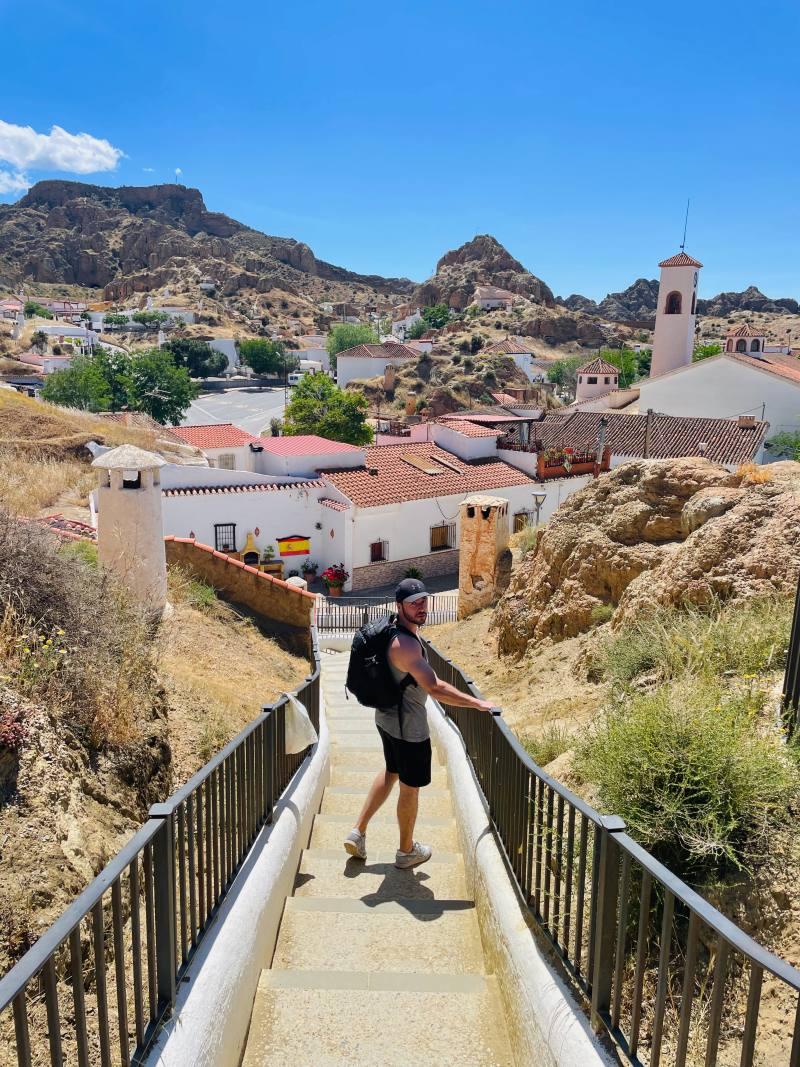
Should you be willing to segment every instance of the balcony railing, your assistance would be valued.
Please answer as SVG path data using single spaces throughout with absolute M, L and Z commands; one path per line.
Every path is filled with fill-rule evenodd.
M 800 1066 L 800 971 L 761 946 L 659 862 L 626 833 L 622 818 L 602 815 L 535 764 L 499 715 L 446 706 L 444 711 L 460 730 L 509 870 L 532 917 L 552 945 L 576 991 L 586 999 L 595 1029 L 607 1032 L 630 1063 L 655 1067 L 662 1062 L 684 1067 L 691 1039 L 695 1062 L 713 1067 L 724 1053 L 724 1063 L 794 1067 Z M 430 643 L 427 656 L 438 676 L 462 691 L 481 696 L 471 681 Z M 771 1020 L 759 1031 L 759 1010 L 766 999 L 771 1010 L 785 1002 L 787 1022 L 778 1052 Z
M 0 982 L 0 1021 L 9 1006 L 13 1012 L 18 1067 L 47 1062 L 56 1067 L 66 1062 L 80 1065 L 142 1064 L 161 1023 L 174 1009 L 177 985 L 202 941 L 261 828 L 271 820 L 276 803 L 309 753 L 285 754 L 284 713 L 287 701 L 285 696 L 264 711 L 166 802 L 151 807 L 149 820 Z M 319 655 L 313 630 L 313 671 L 295 693 L 319 729 Z

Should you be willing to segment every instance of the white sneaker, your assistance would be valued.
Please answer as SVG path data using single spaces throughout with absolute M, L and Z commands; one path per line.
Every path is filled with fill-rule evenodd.
M 347 836 L 343 842 L 345 850 L 351 857 L 363 860 L 367 859 L 366 846 L 366 835 L 354 828 Z
M 398 849 L 396 853 L 395 867 L 402 869 L 412 868 L 427 862 L 432 857 L 432 849 L 428 846 L 415 841 L 411 851 L 405 852 Z

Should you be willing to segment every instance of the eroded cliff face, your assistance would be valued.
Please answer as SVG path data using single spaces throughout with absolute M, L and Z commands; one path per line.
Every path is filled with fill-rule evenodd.
M 536 547 L 516 570 L 509 589 L 496 608 L 493 620 L 502 654 L 522 655 L 530 643 L 546 638 L 557 640 L 577 635 L 593 626 L 592 611 L 602 605 L 613 607 L 612 625 L 617 626 L 655 607 L 690 603 L 703 606 L 718 598 L 723 600 L 792 592 L 800 574 L 800 463 L 784 462 L 756 469 L 756 475 L 734 474 L 706 460 L 694 459 L 634 461 L 614 470 L 568 499 L 541 533 Z M 755 482 L 765 471 L 769 482 Z

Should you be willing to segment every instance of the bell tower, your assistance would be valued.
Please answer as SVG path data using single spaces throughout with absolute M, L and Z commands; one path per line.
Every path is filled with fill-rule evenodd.
M 460 508 L 460 537 L 458 618 L 463 618 L 495 602 L 509 585 L 512 559 L 509 547 L 509 502 L 505 498 L 476 494 L 463 499 Z
M 650 377 L 653 378 L 691 363 L 694 340 L 698 278 L 702 264 L 683 251 L 658 263 L 661 270 Z

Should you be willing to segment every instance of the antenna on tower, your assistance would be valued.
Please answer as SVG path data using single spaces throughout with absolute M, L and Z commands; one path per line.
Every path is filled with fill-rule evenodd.
M 683 240 L 679 248 L 683 251 L 685 250 L 686 236 L 688 221 L 689 208 L 690 202 L 690 198 L 687 197 L 687 203 L 686 207 L 684 229 L 683 236 Z

